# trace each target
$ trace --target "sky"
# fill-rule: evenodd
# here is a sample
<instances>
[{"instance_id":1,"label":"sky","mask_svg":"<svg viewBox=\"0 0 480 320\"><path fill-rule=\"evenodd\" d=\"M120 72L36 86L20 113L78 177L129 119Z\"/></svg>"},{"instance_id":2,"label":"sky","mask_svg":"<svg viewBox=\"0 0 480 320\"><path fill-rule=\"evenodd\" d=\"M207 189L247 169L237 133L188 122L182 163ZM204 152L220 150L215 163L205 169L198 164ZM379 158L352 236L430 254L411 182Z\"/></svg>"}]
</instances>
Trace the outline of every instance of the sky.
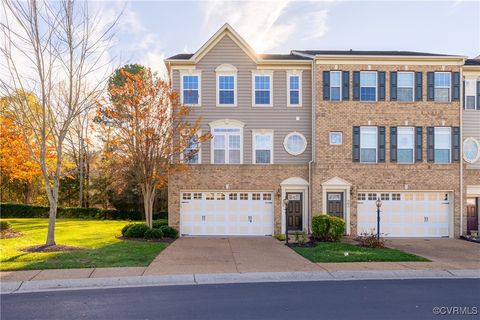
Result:
<instances>
[{"instance_id":1,"label":"sky","mask_svg":"<svg viewBox=\"0 0 480 320\"><path fill-rule=\"evenodd\" d=\"M259 53L288 53L291 49L388 50L404 50L463 55L473 57L480 55L480 0L474 1L461 0L445 1L312 1L276 0L278 1L155 1L99 2L105 12L118 12L123 7L123 14L117 32L116 43L111 49L111 54L122 63L141 62L161 72L163 58L179 53L193 53L204 43L226 22L230 23L237 32Z\"/></svg>"}]
</instances>

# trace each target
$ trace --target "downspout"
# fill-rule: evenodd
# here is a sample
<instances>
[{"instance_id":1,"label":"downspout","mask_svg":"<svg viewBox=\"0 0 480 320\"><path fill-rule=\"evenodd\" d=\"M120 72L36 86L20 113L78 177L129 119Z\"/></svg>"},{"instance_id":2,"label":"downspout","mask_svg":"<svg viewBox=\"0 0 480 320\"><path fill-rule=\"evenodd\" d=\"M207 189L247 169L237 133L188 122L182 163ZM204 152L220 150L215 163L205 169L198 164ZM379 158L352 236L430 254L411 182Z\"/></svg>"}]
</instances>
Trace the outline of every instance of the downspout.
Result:
<instances>
[{"instance_id":1,"label":"downspout","mask_svg":"<svg viewBox=\"0 0 480 320\"><path fill-rule=\"evenodd\" d=\"M315 126L316 110L316 82L315 61L315 57L313 57L312 62L311 79L312 77L312 99L311 104L312 102L311 129L312 153L312 158L308 164L308 174L309 174L308 178L309 186L309 209L307 229L308 232L311 233L311 221L313 216L312 212L313 204L312 198L313 194L312 187L312 166L315 161L316 145L316 138L315 140L316 134Z\"/></svg>"},{"instance_id":2,"label":"downspout","mask_svg":"<svg viewBox=\"0 0 480 320\"><path fill-rule=\"evenodd\" d=\"M460 79L462 79L462 83L460 85L460 231L459 236L462 236L463 232L463 213L464 209L463 198L464 187L463 176L463 110L465 101L464 100L463 84L465 80L463 76L463 66L465 62L465 58L463 61L462 66L460 70ZM452 236L455 238L455 235ZM454 220L455 222L455 217Z\"/></svg>"}]
</instances>

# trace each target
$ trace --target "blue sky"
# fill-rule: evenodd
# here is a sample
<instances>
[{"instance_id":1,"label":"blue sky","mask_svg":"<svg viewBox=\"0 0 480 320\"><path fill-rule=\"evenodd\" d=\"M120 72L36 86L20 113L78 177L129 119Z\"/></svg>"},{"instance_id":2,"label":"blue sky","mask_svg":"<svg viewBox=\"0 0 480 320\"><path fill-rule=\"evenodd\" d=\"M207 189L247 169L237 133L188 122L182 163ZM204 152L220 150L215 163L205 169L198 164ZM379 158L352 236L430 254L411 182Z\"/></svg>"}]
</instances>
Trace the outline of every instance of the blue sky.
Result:
<instances>
[{"instance_id":1,"label":"blue sky","mask_svg":"<svg viewBox=\"0 0 480 320\"><path fill-rule=\"evenodd\" d=\"M103 10L118 10L122 5L126 6L117 35L117 42L110 52L122 62L138 62L146 64L157 70L162 70L161 62L165 57L184 52L195 52L216 31L226 22L230 23L257 52L267 52L286 53L293 49L346 49L369 50L405 50L464 55L474 57L480 55L480 1L333 1L304 1L279 0L273 1L131 1L125 4L114 2L102 2Z\"/></svg>"}]
</instances>

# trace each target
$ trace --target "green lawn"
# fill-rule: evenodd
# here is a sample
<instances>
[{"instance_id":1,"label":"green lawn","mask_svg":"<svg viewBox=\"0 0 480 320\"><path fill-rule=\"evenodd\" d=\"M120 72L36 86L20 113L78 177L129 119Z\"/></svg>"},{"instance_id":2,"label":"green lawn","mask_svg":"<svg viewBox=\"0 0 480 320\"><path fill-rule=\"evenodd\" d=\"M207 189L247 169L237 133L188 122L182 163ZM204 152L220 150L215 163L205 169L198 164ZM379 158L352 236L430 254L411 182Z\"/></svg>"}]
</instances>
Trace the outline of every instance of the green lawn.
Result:
<instances>
[{"instance_id":1,"label":"green lawn","mask_svg":"<svg viewBox=\"0 0 480 320\"><path fill-rule=\"evenodd\" d=\"M11 223L14 230L24 234L20 238L0 239L0 271L11 270L67 268L109 267L132 266L147 266L167 244L159 242L148 242L120 240L114 236L121 234L121 229L129 221L117 221L58 219L56 225L56 244L79 247L86 250L67 252L35 253L22 252L18 250L27 247L45 243L48 219L24 218L22 219L5 219Z\"/></svg>"},{"instance_id":2,"label":"green lawn","mask_svg":"<svg viewBox=\"0 0 480 320\"><path fill-rule=\"evenodd\" d=\"M313 262L384 262L417 261L429 261L428 259L401 251L400 250L384 248L369 248L356 246L352 244L339 242L333 243L320 242L314 247L295 247L294 250L304 257ZM349 256L345 256L344 252L348 252Z\"/></svg>"}]
</instances>

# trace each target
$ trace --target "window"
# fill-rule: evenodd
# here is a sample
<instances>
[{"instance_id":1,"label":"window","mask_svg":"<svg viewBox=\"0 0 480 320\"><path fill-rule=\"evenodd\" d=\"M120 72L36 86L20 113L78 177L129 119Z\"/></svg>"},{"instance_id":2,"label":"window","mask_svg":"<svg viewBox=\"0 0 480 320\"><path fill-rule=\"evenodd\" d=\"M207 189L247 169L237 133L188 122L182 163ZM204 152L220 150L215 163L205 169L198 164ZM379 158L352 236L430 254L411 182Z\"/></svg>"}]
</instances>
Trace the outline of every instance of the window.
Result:
<instances>
[{"instance_id":1,"label":"window","mask_svg":"<svg viewBox=\"0 0 480 320\"><path fill-rule=\"evenodd\" d=\"M378 143L377 134L377 127L360 127L360 162L367 163L377 163L377 147Z\"/></svg>"},{"instance_id":2,"label":"window","mask_svg":"<svg viewBox=\"0 0 480 320\"><path fill-rule=\"evenodd\" d=\"M365 71L361 71L360 74L360 100L363 101L376 101L377 99L377 72Z\"/></svg>"},{"instance_id":3,"label":"window","mask_svg":"<svg viewBox=\"0 0 480 320\"><path fill-rule=\"evenodd\" d=\"M477 161L480 157L480 145L478 141L472 137L468 137L470 138L465 139L463 143L463 156L465 161L469 163L473 163Z\"/></svg>"},{"instance_id":4,"label":"window","mask_svg":"<svg viewBox=\"0 0 480 320\"><path fill-rule=\"evenodd\" d=\"M253 74L253 100L252 102L253 106L272 106L272 92L271 87L272 79L272 75L266 74Z\"/></svg>"},{"instance_id":5,"label":"window","mask_svg":"<svg viewBox=\"0 0 480 320\"><path fill-rule=\"evenodd\" d=\"M217 75L218 95L218 99L217 104L219 105L236 106L236 91L235 93L236 85L236 75Z\"/></svg>"},{"instance_id":6,"label":"window","mask_svg":"<svg viewBox=\"0 0 480 320\"><path fill-rule=\"evenodd\" d=\"M284 147L287 152L293 155L298 155L304 152L306 148L307 144L306 138L301 134L296 132L295 132L288 134L285 138L284 143Z\"/></svg>"},{"instance_id":7,"label":"window","mask_svg":"<svg viewBox=\"0 0 480 320\"><path fill-rule=\"evenodd\" d=\"M387 193L381 193L381 200L384 201L388 201L389 199L389 194Z\"/></svg>"},{"instance_id":8,"label":"window","mask_svg":"<svg viewBox=\"0 0 480 320\"><path fill-rule=\"evenodd\" d=\"M189 164L197 164L201 163L201 149L200 144L196 141L198 141L198 135L202 135L201 134L200 130L197 135L191 138L186 149L184 151L181 156L184 163Z\"/></svg>"},{"instance_id":9,"label":"window","mask_svg":"<svg viewBox=\"0 0 480 320\"><path fill-rule=\"evenodd\" d=\"M261 200L261 194L259 193L252 193L252 200Z\"/></svg>"},{"instance_id":10,"label":"window","mask_svg":"<svg viewBox=\"0 0 480 320\"><path fill-rule=\"evenodd\" d=\"M288 90L288 106L301 106L301 81L301 75L297 74L295 74L287 73L287 77L288 81L287 80Z\"/></svg>"},{"instance_id":11,"label":"window","mask_svg":"<svg viewBox=\"0 0 480 320\"><path fill-rule=\"evenodd\" d=\"M330 100L333 101L340 101L341 99L341 71L331 71L330 74Z\"/></svg>"},{"instance_id":12,"label":"window","mask_svg":"<svg viewBox=\"0 0 480 320\"><path fill-rule=\"evenodd\" d=\"M435 163L450 163L451 145L451 128L447 127L436 127L434 130L434 157Z\"/></svg>"},{"instance_id":13,"label":"window","mask_svg":"<svg viewBox=\"0 0 480 320\"><path fill-rule=\"evenodd\" d=\"M358 193L357 195L357 199L358 201L362 201L366 200L366 194L364 193Z\"/></svg>"},{"instance_id":14,"label":"window","mask_svg":"<svg viewBox=\"0 0 480 320\"><path fill-rule=\"evenodd\" d=\"M392 200L395 201L400 201L401 199L401 194L399 193L392 193Z\"/></svg>"},{"instance_id":15,"label":"window","mask_svg":"<svg viewBox=\"0 0 480 320\"><path fill-rule=\"evenodd\" d=\"M332 145L342 145L343 136L342 132L330 132L329 135L329 144Z\"/></svg>"},{"instance_id":16,"label":"window","mask_svg":"<svg viewBox=\"0 0 480 320\"><path fill-rule=\"evenodd\" d=\"M202 193L194 193L193 195L193 199L196 200L202 200Z\"/></svg>"},{"instance_id":17,"label":"window","mask_svg":"<svg viewBox=\"0 0 480 320\"><path fill-rule=\"evenodd\" d=\"M242 157L241 147L242 149L241 128L213 128L213 164L239 164L242 162L241 155Z\"/></svg>"},{"instance_id":18,"label":"window","mask_svg":"<svg viewBox=\"0 0 480 320\"><path fill-rule=\"evenodd\" d=\"M477 89L477 84L476 80L465 80L465 109L471 110L475 110L479 101L476 101Z\"/></svg>"},{"instance_id":19,"label":"window","mask_svg":"<svg viewBox=\"0 0 480 320\"><path fill-rule=\"evenodd\" d=\"M240 193L240 200L248 200L248 193Z\"/></svg>"},{"instance_id":20,"label":"window","mask_svg":"<svg viewBox=\"0 0 480 320\"><path fill-rule=\"evenodd\" d=\"M397 163L403 163L408 164L414 162L414 128L399 127L397 137Z\"/></svg>"},{"instance_id":21,"label":"window","mask_svg":"<svg viewBox=\"0 0 480 320\"><path fill-rule=\"evenodd\" d=\"M451 76L450 72L435 72L434 77L434 86L435 84L434 93L434 100L437 102L449 102L450 100L450 86Z\"/></svg>"},{"instance_id":22,"label":"window","mask_svg":"<svg viewBox=\"0 0 480 320\"><path fill-rule=\"evenodd\" d=\"M253 132L253 160L255 164L268 164L273 163L273 132L265 133L257 132Z\"/></svg>"},{"instance_id":23,"label":"window","mask_svg":"<svg viewBox=\"0 0 480 320\"><path fill-rule=\"evenodd\" d=\"M412 72L398 72L397 81L397 101L409 102L413 102L414 100L414 73Z\"/></svg>"},{"instance_id":24,"label":"window","mask_svg":"<svg viewBox=\"0 0 480 320\"><path fill-rule=\"evenodd\" d=\"M266 201L271 201L272 199L272 194L268 193L263 193L263 200Z\"/></svg>"},{"instance_id":25,"label":"window","mask_svg":"<svg viewBox=\"0 0 480 320\"><path fill-rule=\"evenodd\" d=\"M225 200L225 194L223 193L217 193L216 196L216 200Z\"/></svg>"},{"instance_id":26,"label":"window","mask_svg":"<svg viewBox=\"0 0 480 320\"><path fill-rule=\"evenodd\" d=\"M372 201L373 200L377 200L377 194L375 193L369 193L368 196L368 200Z\"/></svg>"},{"instance_id":27,"label":"window","mask_svg":"<svg viewBox=\"0 0 480 320\"><path fill-rule=\"evenodd\" d=\"M191 193L183 193L182 198L184 200L191 200Z\"/></svg>"},{"instance_id":28,"label":"window","mask_svg":"<svg viewBox=\"0 0 480 320\"><path fill-rule=\"evenodd\" d=\"M200 87L200 75L182 75L182 103L186 105L196 106L200 104L200 93L199 95Z\"/></svg>"},{"instance_id":29,"label":"window","mask_svg":"<svg viewBox=\"0 0 480 320\"><path fill-rule=\"evenodd\" d=\"M212 200L216 199L214 197L214 193L206 193L206 200Z\"/></svg>"},{"instance_id":30,"label":"window","mask_svg":"<svg viewBox=\"0 0 480 320\"><path fill-rule=\"evenodd\" d=\"M237 193L230 193L229 196L229 200L237 200Z\"/></svg>"}]
</instances>

